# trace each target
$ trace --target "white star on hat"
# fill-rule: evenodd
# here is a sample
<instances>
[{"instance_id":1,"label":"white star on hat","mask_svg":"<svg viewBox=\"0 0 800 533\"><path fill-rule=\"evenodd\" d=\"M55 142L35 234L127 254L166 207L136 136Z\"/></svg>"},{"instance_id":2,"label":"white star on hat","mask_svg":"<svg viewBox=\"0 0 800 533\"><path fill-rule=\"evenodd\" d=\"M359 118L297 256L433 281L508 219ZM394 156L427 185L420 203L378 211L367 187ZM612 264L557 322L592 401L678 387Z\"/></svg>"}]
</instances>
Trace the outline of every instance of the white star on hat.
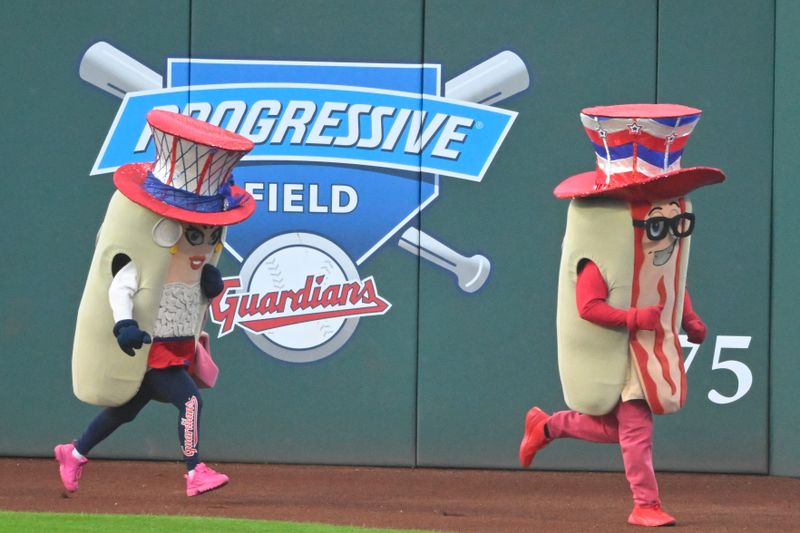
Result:
<instances>
[{"instance_id":1,"label":"white star on hat","mask_svg":"<svg viewBox=\"0 0 800 533\"><path fill-rule=\"evenodd\" d=\"M628 124L628 126L627 126L632 134L637 135L639 134L642 128L636 121L631 122L633 123Z\"/></svg>"}]
</instances>

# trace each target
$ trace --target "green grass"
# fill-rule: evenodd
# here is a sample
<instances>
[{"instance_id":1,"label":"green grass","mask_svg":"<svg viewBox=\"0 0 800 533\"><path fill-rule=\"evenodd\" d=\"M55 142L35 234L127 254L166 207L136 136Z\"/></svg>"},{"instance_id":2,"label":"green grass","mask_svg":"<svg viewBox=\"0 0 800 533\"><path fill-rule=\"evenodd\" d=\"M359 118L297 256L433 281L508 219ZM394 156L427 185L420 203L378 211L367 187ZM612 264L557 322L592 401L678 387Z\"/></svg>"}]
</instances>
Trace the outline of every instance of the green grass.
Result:
<instances>
[{"instance_id":1,"label":"green grass","mask_svg":"<svg viewBox=\"0 0 800 533\"><path fill-rule=\"evenodd\" d=\"M115 533L162 532L177 533L195 533L199 531L230 532L306 533L369 533L389 531L393 533L426 533L418 530L391 530L328 525L313 523L286 522L187 516L118 515L16 512L0 511L0 532L58 532L107 531Z\"/></svg>"}]
</instances>

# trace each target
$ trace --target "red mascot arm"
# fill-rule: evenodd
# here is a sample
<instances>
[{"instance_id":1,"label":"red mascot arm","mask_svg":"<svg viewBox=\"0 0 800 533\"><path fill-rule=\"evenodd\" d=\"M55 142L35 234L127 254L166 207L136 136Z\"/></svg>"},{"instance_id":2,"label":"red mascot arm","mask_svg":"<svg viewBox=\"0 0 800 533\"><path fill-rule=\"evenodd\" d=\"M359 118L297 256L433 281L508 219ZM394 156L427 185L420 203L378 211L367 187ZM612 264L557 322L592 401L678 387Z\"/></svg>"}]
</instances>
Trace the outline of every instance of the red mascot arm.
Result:
<instances>
[{"instance_id":1,"label":"red mascot arm","mask_svg":"<svg viewBox=\"0 0 800 533\"><path fill-rule=\"evenodd\" d=\"M701 344L704 340L707 332L707 328L699 316L693 309L689 293L687 287L685 294L682 322L682 327L687 334L689 342L696 344Z\"/></svg>"},{"instance_id":2,"label":"red mascot arm","mask_svg":"<svg viewBox=\"0 0 800 533\"><path fill-rule=\"evenodd\" d=\"M639 308L630 308L626 310L613 307L606 302L608 295L608 288L598 267L591 261L585 260L579 268L576 287L576 302L579 315L584 319L601 326L610 327L626 327L632 332L642 329L650 330L654 329L660 318L661 306L654 306Z\"/></svg>"}]
</instances>

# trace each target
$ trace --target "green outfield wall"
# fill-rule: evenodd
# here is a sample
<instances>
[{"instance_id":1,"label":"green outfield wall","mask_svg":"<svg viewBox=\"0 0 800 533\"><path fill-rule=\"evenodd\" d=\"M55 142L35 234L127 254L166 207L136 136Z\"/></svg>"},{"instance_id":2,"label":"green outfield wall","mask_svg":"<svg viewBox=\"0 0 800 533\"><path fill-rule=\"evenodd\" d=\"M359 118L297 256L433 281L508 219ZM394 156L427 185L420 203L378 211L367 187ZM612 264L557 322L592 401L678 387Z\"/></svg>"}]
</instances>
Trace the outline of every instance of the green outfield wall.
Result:
<instances>
[{"instance_id":1,"label":"green outfield wall","mask_svg":"<svg viewBox=\"0 0 800 533\"><path fill-rule=\"evenodd\" d=\"M247 226L232 228L220 266L224 276L278 289L277 273L266 278L269 261L278 261L286 280L305 280L301 256L321 264L329 281L340 278L374 288L385 307L248 334L232 313L231 330L224 330L225 303L220 301L207 327L221 372L217 387L203 392L202 454L210 460L288 463L515 468L524 414L534 404L551 411L565 408L557 370L555 316L557 275L567 204L551 194L563 178L594 168L595 158L577 115L587 105L671 101L701 108L705 112L684 153L683 166L720 166L728 180L690 194L697 217L688 277L694 307L709 327L705 344L685 349L689 388L687 405L680 413L656 418L654 461L658 470L800 474L800 419L793 401L800 375L795 314L799 186L792 170L800 111L794 97L800 78L800 7L788 0L516 1L443 0L253 1L70 1L11 1L4 3L2 66L6 75L0 112L3 123L2 274L0 278L0 456L50 456L54 444L76 437L100 408L81 403L72 393L70 361L74 323L99 228L112 192L114 160L146 154L124 141L137 105L172 105L180 87L191 86L185 104L194 114L246 129L252 108L264 107L250 131L268 134L271 100L296 94L294 118L327 112L331 122L316 129L318 143L265 142L235 179L257 196L257 213ZM177 459L174 408L156 403L94 450L94 457ZM538 468L620 470L619 448L562 440L536 457ZM150 76L134 90L112 72L121 60L100 60L107 86L81 77L81 63L95 44L105 41ZM437 143L449 126L431 130L432 142L415 147L402 136L418 114L389 111L401 103L427 111L422 126L437 113L475 117L451 130L450 142ZM345 106L324 107L332 98L361 103L364 115L330 147L356 152L326 152ZM460 75L480 65L517 69L486 89ZM285 139L311 134L312 124L286 126Z\"/></svg>"},{"instance_id":2,"label":"green outfield wall","mask_svg":"<svg viewBox=\"0 0 800 533\"><path fill-rule=\"evenodd\" d=\"M771 253L772 264L770 322L770 471L777 474L797 476L800 470L800 418L793 395L797 389L799 335L794 310L797 291L796 275L798 256L796 232L800 224L800 217L795 207L800 199L800 192L792 162L796 149L792 129L800 111L797 105L796 87L800 79L800 40L793 28L800 18L800 6L793 2L781 1L776 5L775 83L773 185L772 189L773 205Z\"/></svg>"}]
</instances>

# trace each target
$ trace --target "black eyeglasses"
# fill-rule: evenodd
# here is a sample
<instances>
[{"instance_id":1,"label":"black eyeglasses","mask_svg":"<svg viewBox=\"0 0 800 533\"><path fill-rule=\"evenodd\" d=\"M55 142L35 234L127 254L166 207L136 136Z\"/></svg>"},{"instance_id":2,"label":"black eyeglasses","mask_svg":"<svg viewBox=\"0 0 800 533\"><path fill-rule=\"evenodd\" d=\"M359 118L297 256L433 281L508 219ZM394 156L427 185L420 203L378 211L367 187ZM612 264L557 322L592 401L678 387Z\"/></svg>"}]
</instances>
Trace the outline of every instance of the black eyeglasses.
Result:
<instances>
[{"instance_id":1,"label":"black eyeglasses","mask_svg":"<svg viewBox=\"0 0 800 533\"><path fill-rule=\"evenodd\" d=\"M692 232L694 227L695 217L693 213L682 213L670 218L660 216L652 217L645 220L633 220L634 227L641 227L645 228L646 234L649 239L655 241L663 239L670 229L675 237L681 238L689 236Z\"/></svg>"}]
</instances>

